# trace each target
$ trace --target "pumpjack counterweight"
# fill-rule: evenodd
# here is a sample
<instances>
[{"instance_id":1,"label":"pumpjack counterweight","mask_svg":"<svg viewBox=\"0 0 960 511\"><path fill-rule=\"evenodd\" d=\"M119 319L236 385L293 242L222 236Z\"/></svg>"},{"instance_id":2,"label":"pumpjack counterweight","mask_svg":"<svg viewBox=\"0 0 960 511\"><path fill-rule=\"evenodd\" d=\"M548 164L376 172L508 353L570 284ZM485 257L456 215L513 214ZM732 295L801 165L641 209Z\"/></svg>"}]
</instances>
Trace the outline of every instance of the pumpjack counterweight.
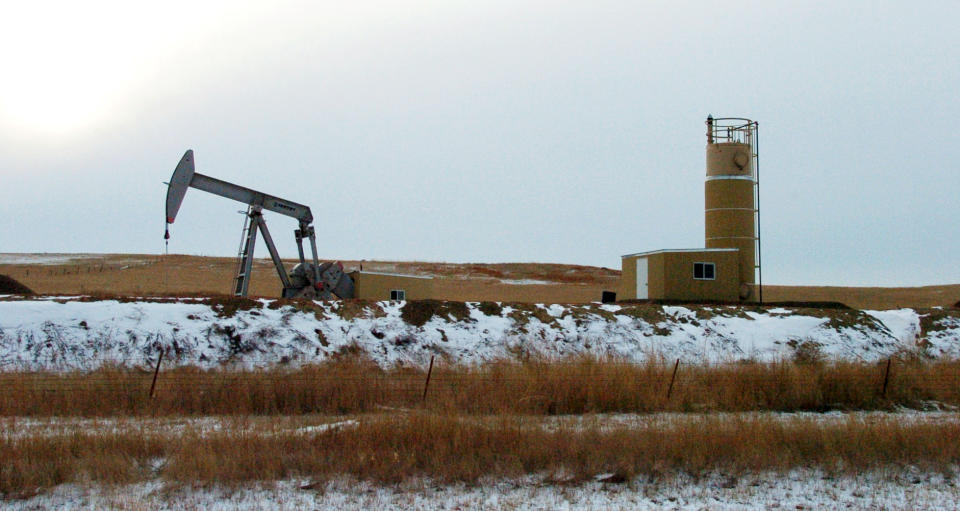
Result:
<instances>
[{"instance_id":1,"label":"pumpjack counterweight","mask_svg":"<svg viewBox=\"0 0 960 511\"><path fill-rule=\"evenodd\" d=\"M193 150L187 150L176 167L168 185L166 201L166 222L165 239L169 239L169 227L175 220L188 188L194 188L244 203L248 206L244 229L244 236L238 256L238 270L235 278L234 295L247 296L253 264L254 251L258 233L262 236L266 245L283 287L282 296L286 298L312 298L329 299L333 297L350 298L354 297L354 284L339 262L319 263L312 213L308 206L257 191L195 172ZM263 209L298 219L299 228L295 230L295 238L298 248L299 262L288 275L262 215ZM304 257L303 238L309 239L312 259L309 263Z\"/></svg>"}]
</instances>

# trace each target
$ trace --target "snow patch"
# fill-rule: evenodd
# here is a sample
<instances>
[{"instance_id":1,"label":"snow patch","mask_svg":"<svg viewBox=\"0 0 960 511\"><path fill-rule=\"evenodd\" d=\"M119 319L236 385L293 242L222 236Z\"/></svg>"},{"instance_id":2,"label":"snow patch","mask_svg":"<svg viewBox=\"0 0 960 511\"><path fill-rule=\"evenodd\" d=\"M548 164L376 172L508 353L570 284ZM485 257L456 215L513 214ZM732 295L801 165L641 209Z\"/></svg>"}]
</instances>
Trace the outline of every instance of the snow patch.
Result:
<instances>
[{"instance_id":1,"label":"snow patch","mask_svg":"<svg viewBox=\"0 0 960 511\"><path fill-rule=\"evenodd\" d=\"M346 351L361 350L381 366L410 365L425 366L433 355L468 364L533 353L550 358L587 353L642 362L652 359L679 359L692 363L750 360L764 361L792 358L798 345L812 343L826 358L877 361L904 350L917 350L921 315L912 309L867 312L778 308L769 311L724 307L589 304L579 305L503 305L497 310L471 302L464 304L467 314L460 321L441 308L421 326L410 325L401 317L405 302L316 302L300 308L264 300L225 318L221 307L199 300L155 301L88 301L66 297L25 300L11 299L0 301L0 370L90 370L108 364L152 369L161 349L165 351L163 366L237 367L248 368L317 363ZM922 335L935 356L960 356L960 319L938 310L937 329Z\"/></svg>"},{"instance_id":2,"label":"snow patch","mask_svg":"<svg viewBox=\"0 0 960 511\"><path fill-rule=\"evenodd\" d=\"M479 484L438 484L429 480L418 479L395 485L380 485L343 476L324 483L295 479L247 484L233 487L215 485L184 485L168 487L160 480L128 485L61 485L48 492L27 499L5 501L4 507L13 510L44 509L206 509L211 511L257 509L380 510L503 509L518 510L563 509L655 510L660 509L891 509L953 509L960 498L960 479L955 468L948 474L926 472L909 468L836 476L814 469L754 473L734 477L718 471L706 477L687 476L639 478L622 482L611 474L598 474L596 480L578 485L550 485L545 475L483 481Z\"/></svg>"},{"instance_id":3,"label":"snow patch","mask_svg":"<svg viewBox=\"0 0 960 511\"><path fill-rule=\"evenodd\" d=\"M68 263L74 261L88 259L98 259L103 257L102 255L88 254L31 254L9 253L0 253L0 264L11 265L23 265L27 264L44 265L56 265Z\"/></svg>"},{"instance_id":4,"label":"snow patch","mask_svg":"<svg viewBox=\"0 0 960 511\"><path fill-rule=\"evenodd\" d=\"M504 284L513 285L553 285L558 284L555 282L541 280L527 279L500 279L500 283Z\"/></svg>"},{"instance_id":5,"label":"snow patch","mask_svg":"<svg viewBox=\"0 0 960 511\"><path fill-rule=\"evenodd\" d=\"M920 317L918 313L911 309L878 311L866 310L864 312L882 323L894 337L904 343L915 343L920 335Z\"/></svg>"}]
</instances>

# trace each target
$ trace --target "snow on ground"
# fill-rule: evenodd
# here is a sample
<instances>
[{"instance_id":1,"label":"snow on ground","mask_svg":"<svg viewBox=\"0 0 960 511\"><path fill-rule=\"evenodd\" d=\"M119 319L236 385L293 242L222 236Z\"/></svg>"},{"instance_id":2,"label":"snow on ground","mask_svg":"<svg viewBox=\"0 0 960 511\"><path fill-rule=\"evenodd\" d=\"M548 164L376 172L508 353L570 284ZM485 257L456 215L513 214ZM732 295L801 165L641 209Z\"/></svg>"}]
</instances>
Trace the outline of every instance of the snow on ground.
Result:
<instances>
[{"instance_id":1,"label":"snow on ground","mask_svg":"<svg viewBox=\"0 0 960 511\"><path fill-rule=\"evenodd\" d=\"M172 417L138 417L134 416L90 418L61 416L55 417L0 417L0 440L17 440L29 438L66 436L81 433L118 435L132 433L143 435L177 436L186 435L201 437L224 432L235 434L268 436L286 434L310 435L337 429L354 427L359 424L358 419L316 415L296 415L292 416L260 416L248 417L226 416Z\"/></svg>"},{"instance_id":2,"label":"snow on ground","mask_svg":"<svg viewBox=\"0 0 960 511\"><path fill-rule=\"evenodd\" d=\"M91 433L117 435L130 433L176 437L185 435L202 437L222 433L250 435L316 434L335 429L352 428L363 422L382 418L381 414L361 414L348 417L315 415L239 417L235 416L161 417L137 417L133 416L89 418L60 416L54 417L0 417L0 440L17 440L29 438L65 436L80 433ZM643 414L622 413L515 417L524 427L539 428L548 431L592 431L637 430L649 428L665 428L685 422L710 421L741 421L814 422L820 425L894 423L901 425L959 423L960 415L954 407L950 410L922 411L905 409L893 412L881 411L829 412L825 413L801 412L674 413L670 412ZM469 416L460 419L477 424L502 422L502 416Z\"/></svg>"},{"instance_id":3,"label":"snow on ground","mask_svg":"<svg viewBox=\"0 0 960 511\"><path fill-rule=\"evenodd\" d=\"M220 303L198 300L159 299L87 301L69 297L49 297L41 299L0 299L0 370L88 370L107 364L146 368L155 363L160 349L165 349L164 366L191 365L206 367L264 367L278 364L295 365L321 361L345 351L363 351L380 365L425 365L434 354L455 362L473 363L532 354L554 357L586 353L641 362L650 359L681 360L692 363L792 358L799 348L813 349L829 358L875 361L903 351L919 351L935 356L960 357L960 317L940 310L928 333L921 330L923 313L909 309L881 311L637 305L440 304L420 327L403 318L404 302L318 302L278 306L267 299L234 313L224 310Z\"/></svg>"},{"instance_id":4,"label":"snow on ground","mask_svg":"<svg viewBox=\"0 0 960 511\"><path fill-rule=\"evenodd\" d=\"M950 410L924 411L910 410L906 409L894 412L879 411L831 412L771 412L767 411L745 412L682 413L676 412L665 412L646 414L619 413L607 414L563 415L531 418L529 422L548 431L590 430L609 431L624 429L638 429L654 427L667 427L688 421L692 422L709 420L730 421L776 421L785 423L810 421L822 425L845 424L853 423L874 424L887 422L905 426L917 424L944 423L960 423L960 416L954 408Z\"/></svg>"},{"instance_id":5,"label":"snow on ground","mask_svg":"<svg viewBox=\"0 0 960 511\"><path fill-rule=\"evenodd\" d=\"M558 284L557 282L541 280L529 279L500 279L500 283L504 284L513 285L553 285Z\"/></svg>"},{"instance_id":6,"label":"snow on ground","mask_svg":"<svg viewBox=\"0 0 960 511\"><path fill-rule=\"evenodd\" d=\"M0 501L0 507L12 510L57 509L195 509L208 511L258 509L295 510L303 509L358 510L440 510L463 509L508 510L574 509L595 510L673 509L684 510L715 509L743 510L760 509L954 509L960 499L960 476L938 474L906 469L882 473L878 472L846 476L832 476L817 470L796 470L785 473L760 473L735 478L719 473L697 478L682 475L652 480L640 478L622 484L597 481L573 485L546 484L542 477L533 476L517 480L486 481L475 485L439 485L422 479L388 487L341 477L323 485L304 480L289 480L227 488L216 485L168 486L160 481L118 486L82 485L62 485L48 492L23 500Z\"/></svg>"},{"instance_id":7,"label":"snow on ground","mask_svg":"<svg viewBox=\"0 0 960 511\"><path fill-rule=\"evenodd\" d=\"M894 335L902 342L915 342L921 333L920 320L919 314L915 311L911 309L901 309L897 310L877 311L863 311L879 321Z\"/></svg>"},{"instance_id":8,"label":"snow on ground","mask_svg":"<svg viewBox=\"0 0 960 511\"><path fill-rule=\"evenodd\" d=\"M95 259L102 258L104 255L90 254L49 254L45 253L39 254L7 253L0 253L0 264L11 265L23 265L27 264L44 265L58 265L85 259Z\"/></svg>"}]
</instances>

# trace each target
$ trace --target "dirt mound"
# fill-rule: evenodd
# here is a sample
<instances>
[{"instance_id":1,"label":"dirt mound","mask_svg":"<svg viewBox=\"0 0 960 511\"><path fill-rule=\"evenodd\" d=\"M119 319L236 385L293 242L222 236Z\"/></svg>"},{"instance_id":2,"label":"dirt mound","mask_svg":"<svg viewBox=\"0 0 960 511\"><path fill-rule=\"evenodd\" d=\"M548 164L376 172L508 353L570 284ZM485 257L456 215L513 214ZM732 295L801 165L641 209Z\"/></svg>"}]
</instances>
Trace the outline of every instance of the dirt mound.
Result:
<instances>
[{"instance_id":1,"label":"dirt mound","mask_svg":"<svg viewBox=\"0 0 960 511\"><path fill-rule=\"evenodd\" d=\"M0 294L21 294L25 295L34 293L31 289L12 278L6 275L0 274Z\"/></svg>"},{"instance_id":2,"label":"dirt mound","mask_svg":"<svg viewBox=\"0 0 960 511\"><path fill-rule=\"evenodd\" d=\"M441 300L426 299L424 300L415 300L407 301L401 310L401 318L407 323L414 326L424 326L432 317L436 316L447 320L472 322L470 317L468 308L464 302L441 301Z\"/></svg>"}]
</instances>

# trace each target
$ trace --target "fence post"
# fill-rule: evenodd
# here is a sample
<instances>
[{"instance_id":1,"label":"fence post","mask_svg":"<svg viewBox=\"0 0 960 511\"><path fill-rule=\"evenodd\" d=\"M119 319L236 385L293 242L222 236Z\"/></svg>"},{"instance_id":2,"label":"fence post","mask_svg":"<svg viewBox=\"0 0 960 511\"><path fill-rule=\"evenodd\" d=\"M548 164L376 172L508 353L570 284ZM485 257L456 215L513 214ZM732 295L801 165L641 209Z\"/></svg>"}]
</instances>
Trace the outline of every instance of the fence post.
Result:
<instances>
[{"instance_id":1,"label":"fence post","mask_svg":"<svg viewBox=\"0 0 960 511\"><path fill-rule=\"evenodd\" d=\"M672 376L670 381L666 398L669 400L671 396L674 383L680 361L680 359L678 358L673 369Z\"/></svg>"},{"instance_id":2,"label":"fence post","mask_svg":"<svg viewBox=\"0 0 960 511\"><path fill-rule=\"evenodd\" d=\"M157 363L153 377L152 383L150 389L149 396L152 400L154 396L155 387L157 380L158 374L164 353L164 349L160 347L160 350Z\"/></svg>"},{"instance_id":3,"label":"fence post","mask_svg":"<svg viewBox=\"0 0 960 511\"><path fill-rule=\"evenodd\" d=\"M429 367L425 383L422 400L425 402L432 373L432 369L434 364L434 357L432 354L430 361Z\"/></svg>"},{"instance_id":4,"label":"fence post","mask_svg":"<svg viewBox=\"0 0 960 511\"><path fill-rule=\"evenodd\" d=\"M884 376L882 390L882 397L886 399L890 371L891 367L892 357L890 357L887 362L885 371Z\"/></svg>"}]
</instances>

